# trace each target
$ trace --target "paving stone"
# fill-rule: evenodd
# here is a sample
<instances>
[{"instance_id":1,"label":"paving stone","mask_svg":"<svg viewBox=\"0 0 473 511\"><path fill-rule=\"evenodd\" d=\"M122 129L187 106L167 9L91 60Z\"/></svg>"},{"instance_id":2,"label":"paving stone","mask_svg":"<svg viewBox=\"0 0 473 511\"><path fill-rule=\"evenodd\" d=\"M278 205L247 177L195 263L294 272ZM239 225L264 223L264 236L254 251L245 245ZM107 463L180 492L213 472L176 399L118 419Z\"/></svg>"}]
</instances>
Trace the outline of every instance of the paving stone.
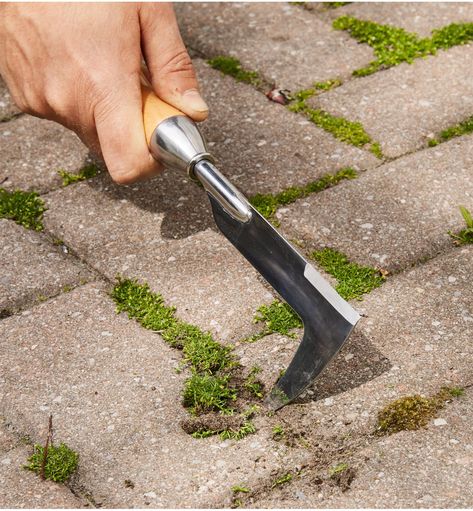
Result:
<instances>
[{"instance_id":1,"label":"paving stone","mask_svg":"<svg viewBox=\"0 0 473 511\"><path fill-rule=\"evenodd\" d=\"M355 2L338 9L328 11L333 19L344 15L353 16L365 20L369 20L384 24L390 24L418 34L425 37L429 37L432 30L441 28L452 23L471 23L473 19L473 4L466 2L440 2L436 3L428 2L404 2L388 3L372 2L368 3L362 2Z\"/></svg>"},{"instance_id":2,"label":"paving stone","mask_svg":"<svg viewBox=\"0 0 473 511\"><path fill-rule=\"evenodd\" d=\"M74 133L54 122L40 119L27 115L23 115L8 122L0 123L0 178L1 186L7 189L35 190L42 193L61 186L62 178L56 173L60 168L70 172L79 170L86 164L90 162L89 152Z\"/></svg>"},{"instance_id":3,"label":"paving stone","mask_svg":"<svg viewBox=\"0 0 473 511\"><path fill-rule=\"evenodd\" d=\"M8 120L12 117L20 113L19 109L16 106L13 102L10 95L5 83L0 76L0 122L4 122Z\"/></svg>"},{"instance_id":4,"label":"paving stone","mask_svg":"<svg viewBox=\"0 0 473 511\"><path fill-rule=\"evenodd\" d=\"M384 155L388 157L395 157L420 148L426 145L429 139L444 129L468 118L473 113L473 86L468 69L468 65L473 57L473 44L438 52L436 56L417 60L412 64L403 64L369 76L352 80L337 88L310 100L312 106L319 107L333 114L345 117L353 121L360 121L374 140L379 141Z\"/></svg>"},{"instance_id":5,"label":"paving stone","mask_svg":"<svg viewBox=\"0 0 473 511\"><path fill-rule=\"evenodd\" d=\"M385 164L364 174L357 180L341 183L336 187L300 201L278 212L286 234L292 238L301 238L318 248L328 246L339 250L360 263L386 268L390 271L397 271L454 246L448 231L458 232L466 226L458 208L459 204L473 210L473 196L470 185L473 175L473 137L465 136Z\"/></svg>"},{"instance_id":6,"label":"paving stone","mask_svg":"<svg viewBox=\"0 0 473 511\"><path fill-rule=\"evenodd\" d=\"M232 485L268 476L283 463L297 464L306 455L300 451L273 444L269 430L264 428L240 441L222 441L218 438L194 439L181 429L179 423L188 414L180 403L182 387L188 371L176 372L181 360L180 351L169 348L157 334L142 328L124 314L116 315L115 306L100 284L88 284L72 291L68 296L62 295L23 313L1 320L0 381L3 390L0 405L0 412L22 434L27 434L35 441L43 437L49 414L53 414L55 442L63 441L80 454L79 471L70 485L78 493L89 492L94 502L106 507L144 507L147 503L152 507L229 507ZM133 481L134 487L126 487L125 480Z\"/></svg>"},{"instance_id":7,"label":"paving stone","mask_svg":"<svg viewBox=\"0 0 473 511\"><path fill-rule=\"evenodd\" d=\"M246 3L182 3L175 5L182 34L186 44L200 51L207 57L219 55L230 55L238 58L246 68L260 72L268 81L275 82L278 87L296 90L308 87L314 82L327 80L336 77L347 77L358 67L362 67L373 59L373 51L365 45L359 45L345 33L334 31L329 24L295 6L280 4Z\"/></svg>"},{"instance_id":8,"label":"paving stone","mask_svg":"<svg viewBox=\"0 0 473 511\"><path fill-rule=\"evenodd\" d=\"M60 246L54 246L41 234L27 230L11 221L7 220L0 220L0 259L2 263L2 271L0 277L0 312L13 311L17 309L54 295L66 288L72 287L94 278L91 272L71 255L64 254Z\"/></svg>"},{"instance_id":9,"label":"paving stone","mask_svg":"<svg viewBox=\"0 0 473 511\"><path fill-rule=\"evenodd\" d=\"M351 166L357 169L373 166L380 162L372 154L336 140L333 136L315 126L300 115L290 112L281 105L273 103L250 86L242 84L212 69L201 60L195 60L195 64L204 96L210 107L210 119L202 125L203 132L210 145L210 150L215 154L222 172L246 193L251 195L257 193L277 192L289 186L301 185L318 178L325 173L333 173L342 167Z\"/></svg>"}]
</instances>

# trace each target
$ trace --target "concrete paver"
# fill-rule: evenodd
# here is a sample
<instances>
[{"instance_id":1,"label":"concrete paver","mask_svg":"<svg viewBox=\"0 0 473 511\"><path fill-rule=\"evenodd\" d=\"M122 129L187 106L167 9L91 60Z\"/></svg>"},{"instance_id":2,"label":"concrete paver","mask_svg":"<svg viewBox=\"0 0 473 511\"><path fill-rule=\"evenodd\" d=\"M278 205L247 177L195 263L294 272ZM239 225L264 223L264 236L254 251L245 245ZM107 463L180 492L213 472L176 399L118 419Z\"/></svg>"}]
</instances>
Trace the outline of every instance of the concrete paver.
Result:
<instances>
[{"instance_id":1,"label":"concrete paver","mask_svg":"<svg viewBox=\"0 0 473 511\"><path fill-rule=\"evenodd\" d=\"M62 441L80 454L79 472L72 483L72 488L82 488L90 492L95 502L107 507L144 507L147 503L152 507L211 507L229 503L232 485L269 473L287 459L294 463L305 453L274 446L266 429L239 441L222 441L218 438L194 439L182 430L178 422L188 415L179 401L186 372L176 373L181 357L178 351L167 347L158 335L142 328L123 314L116 316L114 304L101 285L88 284L71 292L69 296L62 295L25 313L1 321L0 383L2 388L1 413L24 434L36 440L43 435L49 413L52 413L56 441ZM134 488L127 487L125 480L133 481Z\"/></svg>"},{"instance_id":2,"label":"concrete paver","mask_svg":"<svg viewBox=\"0 0 473 511\"><path fill-rule=\"evenodd\" d=\"M52 296L66 289L88 281L94 278L91 272L74 258L64 254L59 246L54 246L42 235L36 232L29 231L9 220L0 220L0 259L2 263L2 271L0 277L0 311L13 311Z\"/></svg>"},{"instance_id":3,"label":"concrete paver","mask_svg":"<svg viewBox=\"0 0 473 511\"><path fill-rule=\"evenodd\" d=\"M473 209L473 196L470 185L473 175L473 137L465 136L435 147L409 155L365 173L359 178L305 199L278 212L284 230L290 237L301 238L318 247L329 246L339 250L358 262L395 271L407 268L412 264L452 247L454 243L447 231L458 231L466 227L457 207L461 205Z\"/></svg>"},{"instance_id":4,"label":"concrete paver","mask_svg":"<svg viewBox=\"0 0 473 511\"><path fill-rule=\"evenodd\" d=\"M327 93L308 100L311 105L351 120L361 122L373 139L379 141L384 155L388 157L396 157L426 145L429 139L444 129L468 118L473 112L473 87L467 67L473 56L473 45L470 44L445 51L439 51L437 56L424 59L418 59L412 64L402 64L382 72L351 81Z\"/></svg>"},{"instance_id":5,"label":"concrete paver","mask_svg":"<svg viewBox=\"0 0 473 511\"><path fill-rule=\"evenodd\" d=\"M473 19L473 7L471 3L465 2L426 2L421 3L399 2L382 3L378 2L356 2L328 12L334 18L344 15L353 16L364 20L368 20L380 23L393 25L418 34L425 37L429 37L432 30L441 28L452 23L471 23Z\"/></svg>"},{"instance_id":6,"label":"concrete paver","mask_svg":"<svg viewBox=\"0 0 473 511\"><path fill-rule=\"evenodd\" d=\"M296 90L309 87L314 82L323 81L336 77L347 77L354 70L367 64L373 59L373 53L370 47L359 45L344 33L334 31L330 25L294 6L282 4L274 4L269 7L263 3L198 3L175 4L178 18L185 43L201 52L208 58L218 55L230 55L238 58L245 67L259 72L269 81L273 81L278 87Z\"/></svg>"},{"instance_id":7,"label":"concrete paver","mask_svg":"<svg viewBox=\"0 0 473 511\"><path fill-rule=\"evenodd\" d=\"M79 170L90 161L88 149L81 142L75 134L56 123L40 119L27 115L23 115L8 122L0 123L0 154L2 155L0 165L0 178L1 186L8 189L34 190L43 193L62 185L62 179L56 172L61 169L71 172Z\"/></svg>"}]
</instances>

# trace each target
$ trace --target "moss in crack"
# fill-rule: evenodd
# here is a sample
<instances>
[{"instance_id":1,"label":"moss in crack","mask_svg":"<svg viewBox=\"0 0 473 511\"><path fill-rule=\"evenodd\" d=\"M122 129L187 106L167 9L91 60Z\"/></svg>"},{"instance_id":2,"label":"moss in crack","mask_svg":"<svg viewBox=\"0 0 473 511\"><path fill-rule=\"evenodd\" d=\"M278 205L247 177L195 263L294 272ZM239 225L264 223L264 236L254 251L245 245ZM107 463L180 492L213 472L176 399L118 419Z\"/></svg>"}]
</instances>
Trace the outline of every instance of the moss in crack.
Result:
<instances>
[{"instance_id":1,"label":"moss in crack","mask_svg":"<svg viewBox=\"0 0 473 511\"><path fill-rule=\"evenodd\" d=\"M466 224L466 228L457 233L452 233L454 232L449 231L449 235L453 238L458 245L469 244L473 244L473 217L469 210L463 206L460 206L460 211Z\"/></svg>"},{"instance_id":2,"label":"moss in crack","mask_svg":"<svg viewBox=\"0 0 473 511\"><path fill-rule=\"evenodd\" d=\"M0 188L0 218L4 218L12 220L18 224L28 229L39 231L43 230L42 217L47 208L37 192L27 192L19 190L10 191Z\"/></svg>"},{"instance_id":3,"label":"moss in crack","mask_svg":"<svg viewBox=\"0 0 473 511\"><path fill-rule=\"evenodd\" d=\"M320 82L316 82L312 87L305 89L299 91L291 95L291 99L297 101L304 101L309 98L322 92L326 92L343 84L341 79L336 78Z\"/></svg>"},{"instance_id":4,"label":"moss in crack","mask_svg":"<svg viewBox=\"0 0 473 511\"><path fill-rule=\"evenodd\" d=\"M44 468L44 478L61 483L67 481L72 474L77 468L79 459L79 455L63 443L58 446L49 445L47 452L46 462ZM42 465L44 457L44 447L36 443L32 456L28 460L28 464L23 468L33 471L39 475L42 470Z\"/></svg>"},{"instance_id":5,"label":"moss in crack","mask_svg":"<svg viewBox=\"0 0 473 511\"><path fill-rule=\"evenodd\" d=\"M387 405L378 413L378 422L376 433L382 435L388 435L406 430L416 430L426 426L430 420L437 416L439 411L444 408L445 404L455 398L463 395L463 389L456 387L442 387L439 392L430 397L423 397L419 395L414 395L408 396L398 399Z\"/></svg>"},{"instance_id":6,"label":"moss in crack","mask_svg":"<svg viewBox=\"0 0 473 511\"><path fill-rule=\"evenodd\" d=\"M278 224L275 215L279 207L293 203L298 199L306 197L312 193L316 193L336 185L343 180L356 178L358 173L353 169L348 167L340 170L334 174L327 174L316 180L310 182L303 186L298 186L290 187L276 194L258 194L250 198L250 202L259 212L263 216L274 224Z\"/></svg>"},{"instance_id":7,"label":"moss in crack","mask_svg":"<svg viewBox=\"0 0 473 511\"><path fill-rule=\"evenodd\" d=\"M437 138L429 140L428 144L431 148L439 144L439 143L447 141L455 137L473 133L473 116L472 116L461 122L442 131Z\"/></svg>"},{"instance_id":8,"label":"moss in crack","mask_svg":"<svg viewBox=\"0 0 473 511\"><path fill-rule=\"evenodd\" d=\"M99 172L99 167L92 163L83 167L77 174L71 173L61 169L57 171L62 179L62 183L64 187L69 185L73 183L89 179L96 176Z\"/></svg>"},{"instance_id":9,"label":"moss in crack","mask_svg":"<svg viewBox=\"0 0 473 511\"><path fill-rule=\"evenodd\" d=\"M350 262L345 255L335 250L328 248L322 250L313 252L310 256L315 261L328 273L337 279L336 291L345 299L361 299L362 295L368 293L379 286L384 282L385 278L381 271L374 268L366 267Z\"/></svg>"},{"instance_id":10,"label":"moss in crack","mask_svg":"<svg viewBox=\"0 0 473 511\"><path fill-rule=\"evenodd\" d=\"M334 9L348 5L352 3L353 2L324 2L324 6L325 5L330 9Z\"/></svg>"},{"instance_id":11,"label":"moss in crack","mask_svg":"<svg viewBox=\"0 0 473 511\"><path fill-rule=\"evenodd\" d=\"M275 300L269 305L263 305L258 308L254 320L255 323L264 323L264 327L262 331L244 340L247 342L254 342L264 337L273 333L277 333L291 337L295 337L295 334L290 331L296 328L302 328L303 324L300 318L292 308L287 303Z\"/></svg>"},{"instance_id":12,"label":"moss in crack","mask_svg":"<svg viewBox=\"0 0 473 511\"><path fill-rule=\"evenodd\" d=\"M208 60L208 64L213 68L220 71L224 74L231 76L238 81L249 84L255 87L260 87L263 83L263 81L257 72L244 69L237 58L229 56L218 56Z\"/></svg>"},{"instance_id":13,"label":"moss in crack","mask_svg":"<svg viewBox=\"0 0 473 511\"><path fill-rule=\"evenodd\" d=\"M416 34L408 32L401 28L389 25L384 25L370 21L348 16L343 16L333 21L333 28L348 31L357 41L370 45L373 49L377 59L365 67L354 71L353 76L365 76L373 73L381 69L386 69L404 62L412 63L415 59L435 54L438 49L447 49L458 45L465 44L473 40L473 23L452 24L432 32L432 38L421 38Z\"/></svg>"},{"instance_id":14,"label":"moss in crack","mask_svg":"<svg viewBox=\"0 0 473 511\"><path fill-rule=\"evenodd\" d=\"M274 488L288 483L292 481L293 479L293 473L289 472L285 474L276 479L272 484L271 488Z\"/></svg>"}]
</instances>

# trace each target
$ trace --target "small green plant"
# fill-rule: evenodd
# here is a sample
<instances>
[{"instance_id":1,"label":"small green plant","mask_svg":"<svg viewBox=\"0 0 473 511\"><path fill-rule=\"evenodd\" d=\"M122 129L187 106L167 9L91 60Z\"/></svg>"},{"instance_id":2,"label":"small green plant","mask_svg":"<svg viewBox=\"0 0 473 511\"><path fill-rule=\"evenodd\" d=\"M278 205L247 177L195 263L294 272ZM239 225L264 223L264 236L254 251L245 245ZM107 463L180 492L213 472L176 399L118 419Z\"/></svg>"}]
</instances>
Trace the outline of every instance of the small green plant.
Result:
<instances>
[{"instance_id":1,"label":"small green plant","mask_svg":"<svg viewBox=\"0 0 473 511\"><path fill-rule=\"evenodd\" d=\"M328 248L322 250L313 252L310 257L314 260L328 273L337 279L336 291L345 299L361 299L362 295L368 293L379 286L384 282L385 278L380 271L373 268L361 266L355 263L351 263L345 255L335 250Z\"/></svg>"},{"instance_id":2,"label":"small green plant","mask_svg":"<svg viewBox=\"0 0 473 511\"><path fill-rule=\"evenodd\" d=\"M260 399L263 397L263 392L264 388L262 383L257 378L257 374L261 373L261 368L257 366L253 366L243 384L243 387L247 390L254 396Z\"/></svg>"},{"instance_id":3,"label":"small green plant","mask_svg":"<svg viewBox=\"0 0 473 511\"><path fill-rule=\"evenodd\" d=\"M218 56L207 61L212 68L213 68L227 75L231 76L238 81L252 85L256 87L261 86L262 81L257 72L244 69L237 58L229 56Z\"/></svg>"},{"instance_id":4,"label":"small green plant","mask_svg":"<svg viewBox=\"0 0 473 511\"><path fill-rule=\"evenodd\" d=\"M186 381L183 394L183 400L184 406L190 408L193 413L200 414L214 410L224 411L229 409L229 402L236 400L236 390L229 387L229 378L226 376L218 376L206 374L194 374L191 378Z\"/></svg>"},{"instance_id":5,"label":"small green plant","mask_svg":"<svg viewBox=\"0 0 473 511\"><path fill-rule=\"evenodd\" d=\"M234 493L249 493L251 490L248 488L242 485L234 485L236 486L232 486L231 491Z\"/></svg>"},{"instance_id":6,"label":"small green plant","mask_svg":"<svg viewBox=\"0 0 473 511\"><path fill-rule=\"evenodd\" d=\"M37 231L43 230L42 217L47 208L37 192L27 192L19 190L11 191L0 188L0 218L4 218L12 220L23 227Z\"/></svg>"},{"instance_id":7,"label":"small green plant","mask_svg":"<svg viewBox=\"0 0 473 511\"><path fill-rule=\"evenodd\" d=\"M94 177L98 174L99 168L94 164L92 163L85 166L76 174L68 172L62 169L57 171L60 176L61 176L63 183L62 183L64 187L76 182L82 181Z\"/></svg>"},{"instance_id":8,"label":"small green plant","mask_svg":"<svg viewBox=\"0 0 473 511\"><path fill-rule=\"evenodd\" d=\"M277 224L275 215L279 207L293 203L298 199L306 197L312 193L316 193L336 185L343 180L354 179L357 177L357 172L353 169L348 167L340 170L334 174L327 174L316 180L310 182L303 186L296 187L290 187L276 194L257 194L250 198L250 202L259 212L263 216L267 219Z\"/></svg>"},{"instance_id":9,"label":"small green plant","mask_svg":"<svg viewBox=\"0 0 473 511\"><path fill-rule=\"evenodd\" d=\"M342 81L337 78L336 79L332 79L321 82L314 83L312 87L305 89L299 91L291 95L291 99L297 101L304 101L309 98L322 92L326 92L342 85Z\"/></svg>"},{"instance_id":10,"label":"small green plant","mask_svg":"<svg viewBox=\"0 0 473 511\"><path fill-rule=\"evenodd\" d=\"M77 468L79 459L79 455L62 442L59 446L49 445L47 453L46 461L44 465L44 478L61 483L67 480ZM44 447L36 443L32 456L28 460L28 464L23 467L36 473L40 475L43 467L44 451Z\"/></svg>"},{"instance_id":11,"label":"small green plant","mask_svg":"<svg viewBox=\"0 0 473 511\"><path fill-rule=\"evenodd\" d=\"M273 482L272 487L273 488L286 484L292 481L293 477L292 473L288 472L288 473L278 478Z\"/></svg>"},{"instance_id":12,"label":"small green plant","mask_svg":"<svg viewBox=\"0 0 473 511\"><path fill-rule=\"evenodd\" d=\"M254 425L249 419L237 430L227 429L221 432L219 435L222 440L232 439L235 440L240 440L251 434L253 434L257 431Z\"/></svg>"},{"instance_id":13,"label":"small green plant","mask_svg":"<svg viewBox=\"0 0 473 511\"><path fill-rule=\"evenodd\" d=\"M333 27L338 30L344 30L349 32L351 36L361 43L365 43L372 47L377 58L366 67L353 71L354 76L365 76L380 70L392 67L404 62L411 63L416 59L430 55L435 55L438 49L446 49L459 45L465 44L473 40L473 23L452 24L432 32L432 38L421 38L416 34L408 32L403 29L389 25L383 25L372 21L362 20L348 16L343 16L333 21Z\"/></svg>"},{"instance_id":14,"label":"small green plant","mask_svg":"<svg viewBox=\"0 0 473 511\"><path fill-rule=\"evenodd\" d=\"M254 318L254 322L257 323L264 322L264 329L259 333L245 340L248 342L253 342L273 333L278 333L291 337L295 337L295 334L290 331L296 328L301 328L303 325L301 320L295 312L287 303L275 300L269 305L262 305L257 309L257 313Z\"/></svg>"},{"instance_id":15,"label":"small green plant","mask_svg":"<svg viewBox=\"0 0 473 511\"><path fill-rule=\"evenodd\" d=\"M278 424L279 425L274 426L272 430L272 436L273 440L279 441L280 440L285 436L285 432L283 427L282 426Z\"/></svg>"},{"instance_id":16,"label":"small green plant","mask_svg":"<svg viewBox=\"0 0 473 511\"><path fill-rule=\"evenodd\" d=\"M458 244L469 244L473 243L473 217L469 211L464 206L460 206L460 211L464 219L466 224L466 228L460 231L459 233L455 234L449 231L450 236L455 239Z\"/></svg>"},{"instance_id":17,"label":"small green plant","mask_svg":"<svg viewBox=\"0 0 473 511\"><path fill-rule=\"evenodd\" d=\"M349 468L349 464L343 462L329 468L329 476L332 477L345 471Z\"/></svg>"},{"instance_id":18,"label":"small green plant","mask_svg":"<svg viewBox=\"0 0 473 511\"><path fill-rule=\"evenodd\" d=\"M473 115L466 120L461 122L442 131L437 139L433 139L429 140L428 145L431 147L437 146L439 143L447 141L455 137L461 136L467 134L473 133Z\"/></svg>"},{"instance_id":19,"label":"small green plant","mask_svg":"<svg viewBox=\"0 0 473 511\"><path fill-rule=\"evenodd\" d=\"M445 406L445 403L456 397L463 395L463 389L456 387L442 387L439 392L430 397L423 397L419 395L408 396L398 399L387 405L378 413L378 420L377 433L383 435L388 435L405 430L416 430L426 426L431 419L437 416L438 412Z\"/></svg>"},{"instance_id":20,"label":"small green plant","mask_svg":"<svg viewBox=\"0 0 473 511\"><path fill-rule=\"evenodd\" d=\"M324 5L331 9L335 9L349 4L353 2L324 2Z\"/></svg>"}]
</instances>

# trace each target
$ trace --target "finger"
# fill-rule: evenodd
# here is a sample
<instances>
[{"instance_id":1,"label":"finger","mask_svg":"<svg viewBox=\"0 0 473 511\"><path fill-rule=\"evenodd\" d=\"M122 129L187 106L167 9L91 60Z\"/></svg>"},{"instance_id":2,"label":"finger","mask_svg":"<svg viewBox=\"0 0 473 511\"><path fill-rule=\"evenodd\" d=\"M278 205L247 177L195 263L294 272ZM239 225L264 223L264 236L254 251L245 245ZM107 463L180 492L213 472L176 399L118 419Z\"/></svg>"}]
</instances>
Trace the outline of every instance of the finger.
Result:
<instances>
[{"instance_id":1,"label":"finger","mask_svg":"<svg viewBox=\"0 0 473 511\"><path fill-rule=\"evenodd\" d=\"M127 79L122 77L115 83L112 89L107 92L97 104L94 111L94 119L101 150L106 165L113 180L120 184L127 184L154 176L162 170L161 166L155 161L149 152L144 132L142 113L142 101L139 75L138 72Z\"/></svg>"},{"instance_id":2,"label":"finger","mask_svg":"<svg viewBox=\"0 0 473 511\"><path fill-rule=\"evenodd\" d=\"M197 121L202 121L208 117L208 106L201 97L195 73L191 60L182 40L172 6L171 4L144 4L140 9L140 18L142 45L142 50L149 70L154 91L162 99Z\"/></svg>"}]
</instances>

